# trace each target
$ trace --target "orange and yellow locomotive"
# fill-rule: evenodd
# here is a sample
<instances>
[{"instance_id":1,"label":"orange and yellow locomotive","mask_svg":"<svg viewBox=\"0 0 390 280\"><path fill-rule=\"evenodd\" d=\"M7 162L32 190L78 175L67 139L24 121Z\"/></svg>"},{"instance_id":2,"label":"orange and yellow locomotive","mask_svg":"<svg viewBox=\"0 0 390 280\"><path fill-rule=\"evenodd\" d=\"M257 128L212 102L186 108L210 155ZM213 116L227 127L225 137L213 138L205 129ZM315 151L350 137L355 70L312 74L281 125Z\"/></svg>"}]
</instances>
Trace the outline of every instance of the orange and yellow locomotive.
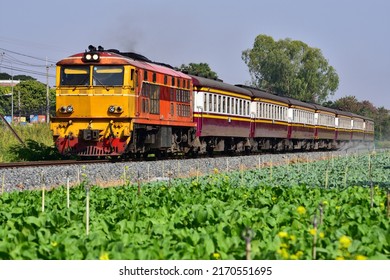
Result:
<instances>
[{"instance_id":1,"label":"orange and yellow locomotive","mask_svg":"<svg viewBox=\"0 0 390 280\"><path fill-rule=\"evenodd\" d=\"M57 63L56 76L56 116L51 119L51 126L56 146L61 154L75 154L81 156L103 156L138 155L150 153L189 153L191 148L190 142L195 141L195 125L192 120L192 88L191 77L166 65L154 63L142 56L132 53L121 53L116 50L105 50L101 47L89 46L89 50L63 59Z\"/></svg>"}]
</instances>

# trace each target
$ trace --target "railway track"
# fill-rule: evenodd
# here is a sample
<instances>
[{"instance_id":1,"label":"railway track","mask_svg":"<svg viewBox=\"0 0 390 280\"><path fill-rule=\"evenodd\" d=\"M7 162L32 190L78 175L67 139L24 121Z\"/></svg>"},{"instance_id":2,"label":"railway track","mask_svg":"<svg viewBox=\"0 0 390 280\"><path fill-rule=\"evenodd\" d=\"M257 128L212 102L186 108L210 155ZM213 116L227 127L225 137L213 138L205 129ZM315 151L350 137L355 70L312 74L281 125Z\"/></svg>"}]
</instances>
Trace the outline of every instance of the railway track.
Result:
<instances>
[{"instance_id":1,"label":"railway track","mask_svg":"<svg viewBox=\"0 0 390 280\"><path fill-rule=\"evenodd\" d=\"M38 161L34 161L16 162L4 163L0 163L0 169L15 168L31 167L48 166L72 165L83 165L101 163L114 162L111 160L102 159L98 160L58 160Z\"/></svg>"},{"instance_id":2,"label":"railway track","mask_svg":"<svg viewBox=\"0 0 390 280\"><path fill-rule=\"evenodd\" d=\"M127 161L108 159L92 160L67 160L24 162L10 163L0 163L0 187L2 192L39 189L43 186L46 188L53 188L66 184L68 180L71 185L79 185L83 178L92 184L100 186L118 186L131 183L135 183L140 180L145 181L156 180L160 178L193 177L201 176L218 172L231 172L239 170L247 170L279 165L301 163L307 163L342 156L347 156L355 153L351 151L347 152L333 152L298 153L278 154L268 154L241 156L222 157L218 156L202 158L201 157L188 159L178 158L160 159L162 160L151 159L135 160Z\"/></svg>"},{"instance_id":3,"label":"railway track","mask_svg":"<svg viewBox=\"0 0 390 280\"><path fill-rule=\"evenodd\" d=\"M172 156L174 157L158 158L154 157L150 158L132 159L128 159L126 160L118 158L112 159L74 159L58 160L36 161L11 162L9 163L0 163L0 169L30 167L49 166L84 165L104 163L129 162L140 162L155 161L174 160L178 160L191 159L191 157L179 156ZM200 155L195 159L216 159L222 157L230 157L255 156L259 156L280 154L288 156L296 154L301 152L291 152L289 153L254 153L243 155L245 154L237 154L233 155L219 154L217 153L212 156L204 155ZM330 154L336 151L313 151L307 154L324 153L328 153Z\"/></svg>"}]
</instances>

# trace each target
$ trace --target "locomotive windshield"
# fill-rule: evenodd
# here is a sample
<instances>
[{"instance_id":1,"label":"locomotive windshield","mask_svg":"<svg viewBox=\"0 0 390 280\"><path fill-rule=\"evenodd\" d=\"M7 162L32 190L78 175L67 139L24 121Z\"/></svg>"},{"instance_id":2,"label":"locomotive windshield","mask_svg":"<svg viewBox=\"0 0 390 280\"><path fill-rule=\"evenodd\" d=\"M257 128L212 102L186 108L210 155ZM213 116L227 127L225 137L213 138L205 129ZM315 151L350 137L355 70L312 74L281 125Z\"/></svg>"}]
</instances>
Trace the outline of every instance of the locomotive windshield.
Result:
<instances>
[{"instance_id":1,"label":"locomotive windshield","mask_svg":"<svg viewBox=\"0 0 390 280\"><path fill-rule=\"evenodd\" d=\"M93 85L96 86L100 85L105 86L119 86L123 85L123 74L124 70L122 66L94 66L93 69Z\"/></svg>"},{"instance_id":2,"label":"locomotive windshield","mask_svg":"<svg viewBox=\"0 0 390 280\"><path fill-rule=\"evenodd\" d=\"M60 85L67 86L76 86L89 85L90 70L89 66L69 66L65 67L61 67L61 78Z\"/></svg>"},{"instance_id":3,"label":"locomotive windshield","mask_svg":"<svg viewBox=\"0 0 390 280\"><path fill-rule=\"evenodd\" d=\"M124 78L124 70L123 66L92 66L93 68L89 66L63 66L61 69L61 78L60 85L65 86L90 86L90 81L91 69L92 71L92 80L93 86L122 86Z\"/></svg>"}]
</instances>

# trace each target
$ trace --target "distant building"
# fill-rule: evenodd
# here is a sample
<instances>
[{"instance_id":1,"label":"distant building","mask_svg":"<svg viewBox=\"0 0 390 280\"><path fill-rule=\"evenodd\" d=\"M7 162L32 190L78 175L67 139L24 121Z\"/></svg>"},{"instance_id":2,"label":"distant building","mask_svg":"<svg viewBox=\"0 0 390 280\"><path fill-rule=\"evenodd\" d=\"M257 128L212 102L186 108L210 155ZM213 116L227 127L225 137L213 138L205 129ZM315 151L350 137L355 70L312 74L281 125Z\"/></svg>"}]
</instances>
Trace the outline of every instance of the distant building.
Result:
<instances>
[{"instance_id":1,"label":"distant building","mask_svg":"<svg viewBox=\"0 0 390 280\"><path fill-rule=\"evenodd\" d=\"M18 80L14 80L8 79L10 80L0 80L0 87L11 87L16 85L20 83L22 81Z\"/></svg>"}]
</instances>

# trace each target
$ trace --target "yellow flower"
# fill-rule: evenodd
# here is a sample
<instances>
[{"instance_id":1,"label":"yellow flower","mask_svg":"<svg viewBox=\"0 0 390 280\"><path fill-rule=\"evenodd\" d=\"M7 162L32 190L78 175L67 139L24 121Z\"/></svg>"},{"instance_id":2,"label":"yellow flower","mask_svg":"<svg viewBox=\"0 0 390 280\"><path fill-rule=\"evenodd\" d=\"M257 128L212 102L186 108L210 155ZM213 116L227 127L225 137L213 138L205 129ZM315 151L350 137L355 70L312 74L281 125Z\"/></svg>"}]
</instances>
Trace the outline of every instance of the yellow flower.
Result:
<instances>
[{"instance_id":1,"label":"yellow flower","mask_svg":"<svg viewBox=\"0 0 390 280\"><path fill-rule=\"evenodd\" d=\"M282 248L284 249L281 249L281 255L284 259L288 259L289 257L289 255L286 249Z\"/></svg>"},{"instance_id":2,"label":"yellow flower","mask_svg":"<svg viewBox=\"0 0 390 280\"><path fill-rule=\"evenodd\" d=\"M221 255L217 252L216 252L212 254L212 259L217 260L221 259Z\"/></svg>"},{"instance_id":3,"label":"yellow flower","mask_svg":"<svg viewBox=\"0 0 390 280\"><path fill-rule=\"evenodd\" d=\"M285 243L281 243L280 246L282 248L288 248L288 245Z\"/></svg>"},{"instance_id":4,"label":"yellow flower","mask_svg":"<svg viewBox=\"0 0 390 280\"><path fill-rule=\"evenodd\" d=\"M296 236L294 235L290 235L290 239L291 241L295 241L296 240Z\"/></svg>"},{"instance_id":5,"label":"yellow flower","mask_svg":"<svg viewBox=\"0 0 390 280\"><path fill-rule=\"evenodd\" d=\"M309 233L314 236L315 234L316 236L317 230L318 229L313 228L309 230Z\"/></svg>"},{"instance_id":6,"label":"yellow flower","mask_svg":"<svg viewBox=\"0 0 390 280\"><path fill-rule=\"evenodd\" d=\"M214 174L218 174L219 172L220 171L216 168L214 168L213 172L214 170Z\"/></svg>"},{"instance_id":7,"label":"yellow flower","mask_svg":"<svg viewBox=\"0 0 390 280\"><path fill-rule=\"evenodd\" d=\"M100 255L99 259L102 260L109 260L109 256L107 252L102 252Z\"/></svg>"},{"instance_id":8,"label":"yellow flower","mask_svg":"<svg viewBox=\"0 0 390 280\"><path fill-rule=\"evenodd\" d=\"M282 231L278 233L278 235L280 238L284 238L288 237L288 233L283 231Z\"/></svg>"},{"instance_id":9,"label":"yellow flower","mask_svg":"<svg viewBox=\"0 0 390 280\"><path fill-rule=\"evenodd\" d=\"M52 241L51 244L53 247L57 247L58 245L59 244L55 241Z\"/></svg>"},{"instance_id":10,"label":"yellow flower","mask_svg":"<svg viewBox=\"0 0 390 280\"><path fill-rule=\"evenodd\" d=\"M296 254L297 257L299 258L303 256L303 252L302 251L298 251Z\"/></svg>"},{"instance_id":11,"label":"yellow flower","mask_svg":"<svg viewBox=\"0 0 390 280\"><path fill-rule=\"evenodd\" d=\"M344 260L344 257L342 256L338 256L337 255L336 260Z\"/></svg>"},{"instance_id":12,"label":"yellow flower","mask_svg":"<svg viewBox=\"0 0 390 280\"><path fill-rule=\"evenodd\" d=\"M325 237L323 236L325 236L323 232L321 232L320 231L319 236L321 239Z\"/></svg>"},{"instance_id":13,"label":"yellow flower","mask_svg":"<svg viewBox=\"0 0 390 280\"><path fill-rule=\"evenodd\" d=\"M335 209L338 210L342 207L340 206L336 206Z\"/></svg>"},{"instance_id":14,"label":"yellow flower","mask_svg":"<svg viewBox=\"0 0 390 280\"><path fill-rule=\"evenodd\" d=\"M344 235L342 236L341 236L339 240L340 246L342 248L347 248L351 245L352 241L350 238Z\"/></svg>"},{"instance_id":15,"label":"yellow flower","mask_svg":"<svg viewBox=\"0 0 390 280\"><path fill-rule=\"evenodd\" d=\"M366 257L362 255L357 255L356 258L356 260L367 260L367 257Z\"/></svg>"},{"instance_id":16,"label":"yellow flower","mask_svg":"<svg viewBox=\"0 0 390 280\"><path fill-rule=\"evenodd\" d=\"M301 206L300 206L296 208L298 209L297 210L298 214L302 215L306 213L306 211L305 207Z\"/></svg>"},{"instance_id":17,"label":"yellow flower","mask_svg":"<svg viewBox=\"0 0 390 280\"><path fill-rule=\"evenodd\" d=\"M321 203L324 205L328 205L328 200L327 202L326 200Z\"/></svg>"}]
</instances>

